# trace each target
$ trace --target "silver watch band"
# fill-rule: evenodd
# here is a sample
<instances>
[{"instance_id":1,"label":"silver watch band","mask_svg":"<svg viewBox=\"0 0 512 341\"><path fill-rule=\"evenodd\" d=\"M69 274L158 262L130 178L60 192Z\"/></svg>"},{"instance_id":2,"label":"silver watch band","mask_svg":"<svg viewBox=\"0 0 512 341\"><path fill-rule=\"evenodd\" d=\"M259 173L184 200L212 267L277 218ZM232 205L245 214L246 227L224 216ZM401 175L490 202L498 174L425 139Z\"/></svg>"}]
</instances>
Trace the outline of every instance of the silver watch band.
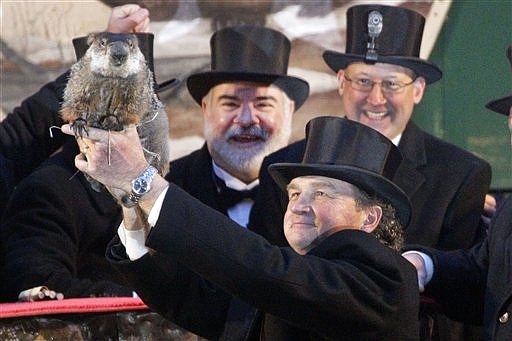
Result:
<instances>
[{"instance_id":1,"label":"silver watch band","mask_svg":"<svg viewBox=\"0 0 512 341\"><path fill-rule=\"evenodd\" d=\"M157 172L157 169L150 164L147 169L138 177L132 181L132 188L131 193L123 196L121 200L124 207L130 208L136 206L142 196L149 192L152 179ZM146 186L141 192L139 192L141 189L136 190L136 184L139 182L145 182Z\"/></svg>"},{"instance_id":2,"label":"silver watch band","mask_svg":"<svg viewBox=\"0 0 512 341\"><path fill-rule=\"evenodd\" d=\"M132 191L132 193L127 194L122 197L121 201L124 207L130 208L133 207L137 205L139 201L142 196L139 196L135 195Z\"/></svg>"}]
</instances>

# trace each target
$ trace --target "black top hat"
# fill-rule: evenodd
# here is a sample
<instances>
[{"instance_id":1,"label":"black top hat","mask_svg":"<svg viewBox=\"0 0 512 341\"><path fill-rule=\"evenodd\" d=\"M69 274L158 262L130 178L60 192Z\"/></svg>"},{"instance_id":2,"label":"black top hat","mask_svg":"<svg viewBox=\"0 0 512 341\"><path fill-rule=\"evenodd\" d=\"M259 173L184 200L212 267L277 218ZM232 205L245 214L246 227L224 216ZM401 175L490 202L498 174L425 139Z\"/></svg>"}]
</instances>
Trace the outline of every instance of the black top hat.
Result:
<instances>
[{"instance_id":1,"label":"black top hat","mask_svg":"<svg viewBox=\"0 0 512 341\"><path fill-rule=\"evenodd\" d=\"M438 67L420 58L419 55L425 19L422 15L414 11L400 7L376 5L359 5L348 8L347 13L347 20L346 54L333 51L324 51L323 57L328 66L336 72L341 69L345 69L350 64L354 62L362 62L370 64L379 63L385 63L399 65L413 70L417 75L425 78L427 83L432 83L442 78L442 72Z\"/></svg>"},{"instance_id":2,"label":"black top hat","mask_svg":"<svg viewBox=\"0 0 512 341\"><path fill-rule=\"evenodd\" d=\"M295 103L296 110L304 103L309 93L309 86L307 82L299 78L287 75L288 64L290 51L290 41L281 33L275 30L264 27L248 25L243 25L224 28L214 33L210 40L211 54L211 71L193 74L188 77L187 86L190 93L197 103L201 104L202 99L212 87L218 84L233 81L247 81L274 84L283 90Z\"/></svg>"},{"instance_id":3,"label":"black top hat","mask_svg":"<svg viewBox=\"0 0 512 341\"><path fill-rule=\"evenodd\" d=\"M338 179L352 184L372 195L376 196L388 202L395 208L398 218L405 228L409 222L411 213L411 204L406 194L396 185L392 181L394 175L402 160L402 155L396 146L387 138L375 130L357 122L343 118L328 116L315 118L309 121L306 127L306 147L302 163L276 163L269 166L269 171L276 183L284 190L292 179L300 176L315 175Z\"/></svg>"},{"instance_id":4,"label":"black top hat","mask_svg":"<svg viewBox=\"0 0 512 341\"><path fill-rule=\"evenodd\" d=\"M153 45L154 37L153 33L129 33L136 36L138 41L139 47L145 58L149 68L153 74L155 81L155 92L161 92L177 85L178 85L179 81L174 78L158 84L156 81L154 70ZM89 47L88 40L88 36L84 36L78 37L72 40L75 52L76 58L78 61L84 55ZM127 33L109 33L121 37Z\"/></svg>"},{"instance_id":5,"label":"black top hat","mask_svg":"<svg viewBox=\"0 0 512 341\"><path fill-rule=\"evenodd\" d=\"M487 108L494 111L508 116L510 111L510 109L512 106L512 95L507 96L503 97L493 100L486 104L486 108ZM507 50L507 56L512 67L512 46L509 46Z\"/></svg>"}]
</instances>

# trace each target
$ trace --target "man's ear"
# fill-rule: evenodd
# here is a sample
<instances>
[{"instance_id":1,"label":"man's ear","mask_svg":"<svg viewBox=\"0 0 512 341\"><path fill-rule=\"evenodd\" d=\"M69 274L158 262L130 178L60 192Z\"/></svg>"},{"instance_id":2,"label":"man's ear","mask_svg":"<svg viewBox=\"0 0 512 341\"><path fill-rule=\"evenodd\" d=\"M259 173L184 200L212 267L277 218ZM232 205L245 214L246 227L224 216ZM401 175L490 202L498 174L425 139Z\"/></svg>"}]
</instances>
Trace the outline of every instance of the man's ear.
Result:
<instances>
[{"instance_id":1,"label":"man's ear","mask_svg":"<svg viewBox=\"0 0 512 341\"><path fill-rule=\"evenodd\" d=\"M413 95L414 103L416 104L420 103L423 97L426 86L426 80L422 77L417 77L413 84L414 84L414 97Z\"/></svg>"},{"instance_id":2,"label":"man's ear","mask_svg":"<svg viewBox=\"0 0 512 341\"><path fill-rule=\"evenodd\" d=\"M337 73L338 91L339 95L341 96L343 95L343 91L344 75L344 71L343 69L339 69Z\"/></svg>"},{"instance_id":3,"label":"man's ear","mask_svg":"<svg viewBox=\"0 0 512 341\"><path fill-rule=\"evenodd\" d=\"M371 233L379 224L382 218L382 216L383 212L381 207L376 205L374 205L367 209L366 210L366 217L363 222L360 228L362 230L368 233Z\"/></svg>"}]
</instances>

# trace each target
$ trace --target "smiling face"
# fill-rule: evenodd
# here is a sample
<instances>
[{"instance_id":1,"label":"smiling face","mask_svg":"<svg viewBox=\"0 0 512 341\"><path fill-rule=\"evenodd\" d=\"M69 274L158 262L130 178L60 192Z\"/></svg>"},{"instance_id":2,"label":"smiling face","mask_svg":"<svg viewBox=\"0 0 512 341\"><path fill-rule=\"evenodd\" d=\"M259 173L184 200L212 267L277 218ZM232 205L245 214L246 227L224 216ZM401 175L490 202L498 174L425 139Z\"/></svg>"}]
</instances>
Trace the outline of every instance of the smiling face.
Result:
<instances>
[{"instance_id":1,"label":"smiling face","mask_svg":"<svg viewBox=\"0 0 512 341\"><path fill-rule=\"evenodd\" d=\"M380 84L376 84L368 91L355 90L347 79L363 82L396 82L407 84L414 80L410 70L400 66L380 63L372 65L361 63L352 63L344 70L339 70L337 75L339 87L338 91L342 99L343 111L346 117L375 129L390 139L394 138L403 132L413 113L414 105L418 104L422 99L426 83L424 78L418 76L412 84L405 86L397 93L383 93Z\"/></svg>"},{"instance_id":2,"label":"smiling face","mask_svg":"<svg viewBox=\"0 0 512 341\"><path fill-rule=\"evenodd\" d=\"M258 83L235 82L233 83L225 83L214 86L203 100L202 105L204 116L204 135L211 155L215 162L226 171L243 181L249 183L258 177L261 164L265 156L287 145L291 136L292 122L292 115L294 111L294 102L290 100L282 90L275 86Z\"/></svg>"},{"instance_id":3,"label":"smiling face","mask_svg":"<svg viewBox=\"0 0 512 341\"><path fill-rule=\"evenodd\" d=\"M284 218L284 233L291 247L299 254L305 254L320 242L335 232L347 229L360 229L370 232L377 226L380 220L379 212L375 212L373 207L369 209L362 209L356 205L356 187L344 181L321 176L303 176L292 179L287 188L289 201Z\"/></svg>"}]
</instances>

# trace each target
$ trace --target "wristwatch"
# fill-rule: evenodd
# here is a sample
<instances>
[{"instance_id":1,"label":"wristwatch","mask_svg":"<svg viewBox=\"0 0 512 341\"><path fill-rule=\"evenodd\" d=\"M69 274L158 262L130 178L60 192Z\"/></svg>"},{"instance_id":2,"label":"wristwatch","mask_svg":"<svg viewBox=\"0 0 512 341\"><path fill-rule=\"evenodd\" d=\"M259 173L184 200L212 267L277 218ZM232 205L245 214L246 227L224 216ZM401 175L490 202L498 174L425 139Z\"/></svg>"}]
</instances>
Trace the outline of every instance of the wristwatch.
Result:
<instances>
[{"instance_id":1,"label":"wristwatch","mask_svg":"<svg viewBox=\"0 0 512 341\"><path fill-rule=\"evenodd\" d=\"M147 169L138 177L132 181L132 186L131 193L127 195L123 196L122 201L123 205L128 208L133 207L137 204L142 196L149 192L151 188L151 183L154 176L157 172L157 169L150 164Z\"/></svg>"}]
</instances>

